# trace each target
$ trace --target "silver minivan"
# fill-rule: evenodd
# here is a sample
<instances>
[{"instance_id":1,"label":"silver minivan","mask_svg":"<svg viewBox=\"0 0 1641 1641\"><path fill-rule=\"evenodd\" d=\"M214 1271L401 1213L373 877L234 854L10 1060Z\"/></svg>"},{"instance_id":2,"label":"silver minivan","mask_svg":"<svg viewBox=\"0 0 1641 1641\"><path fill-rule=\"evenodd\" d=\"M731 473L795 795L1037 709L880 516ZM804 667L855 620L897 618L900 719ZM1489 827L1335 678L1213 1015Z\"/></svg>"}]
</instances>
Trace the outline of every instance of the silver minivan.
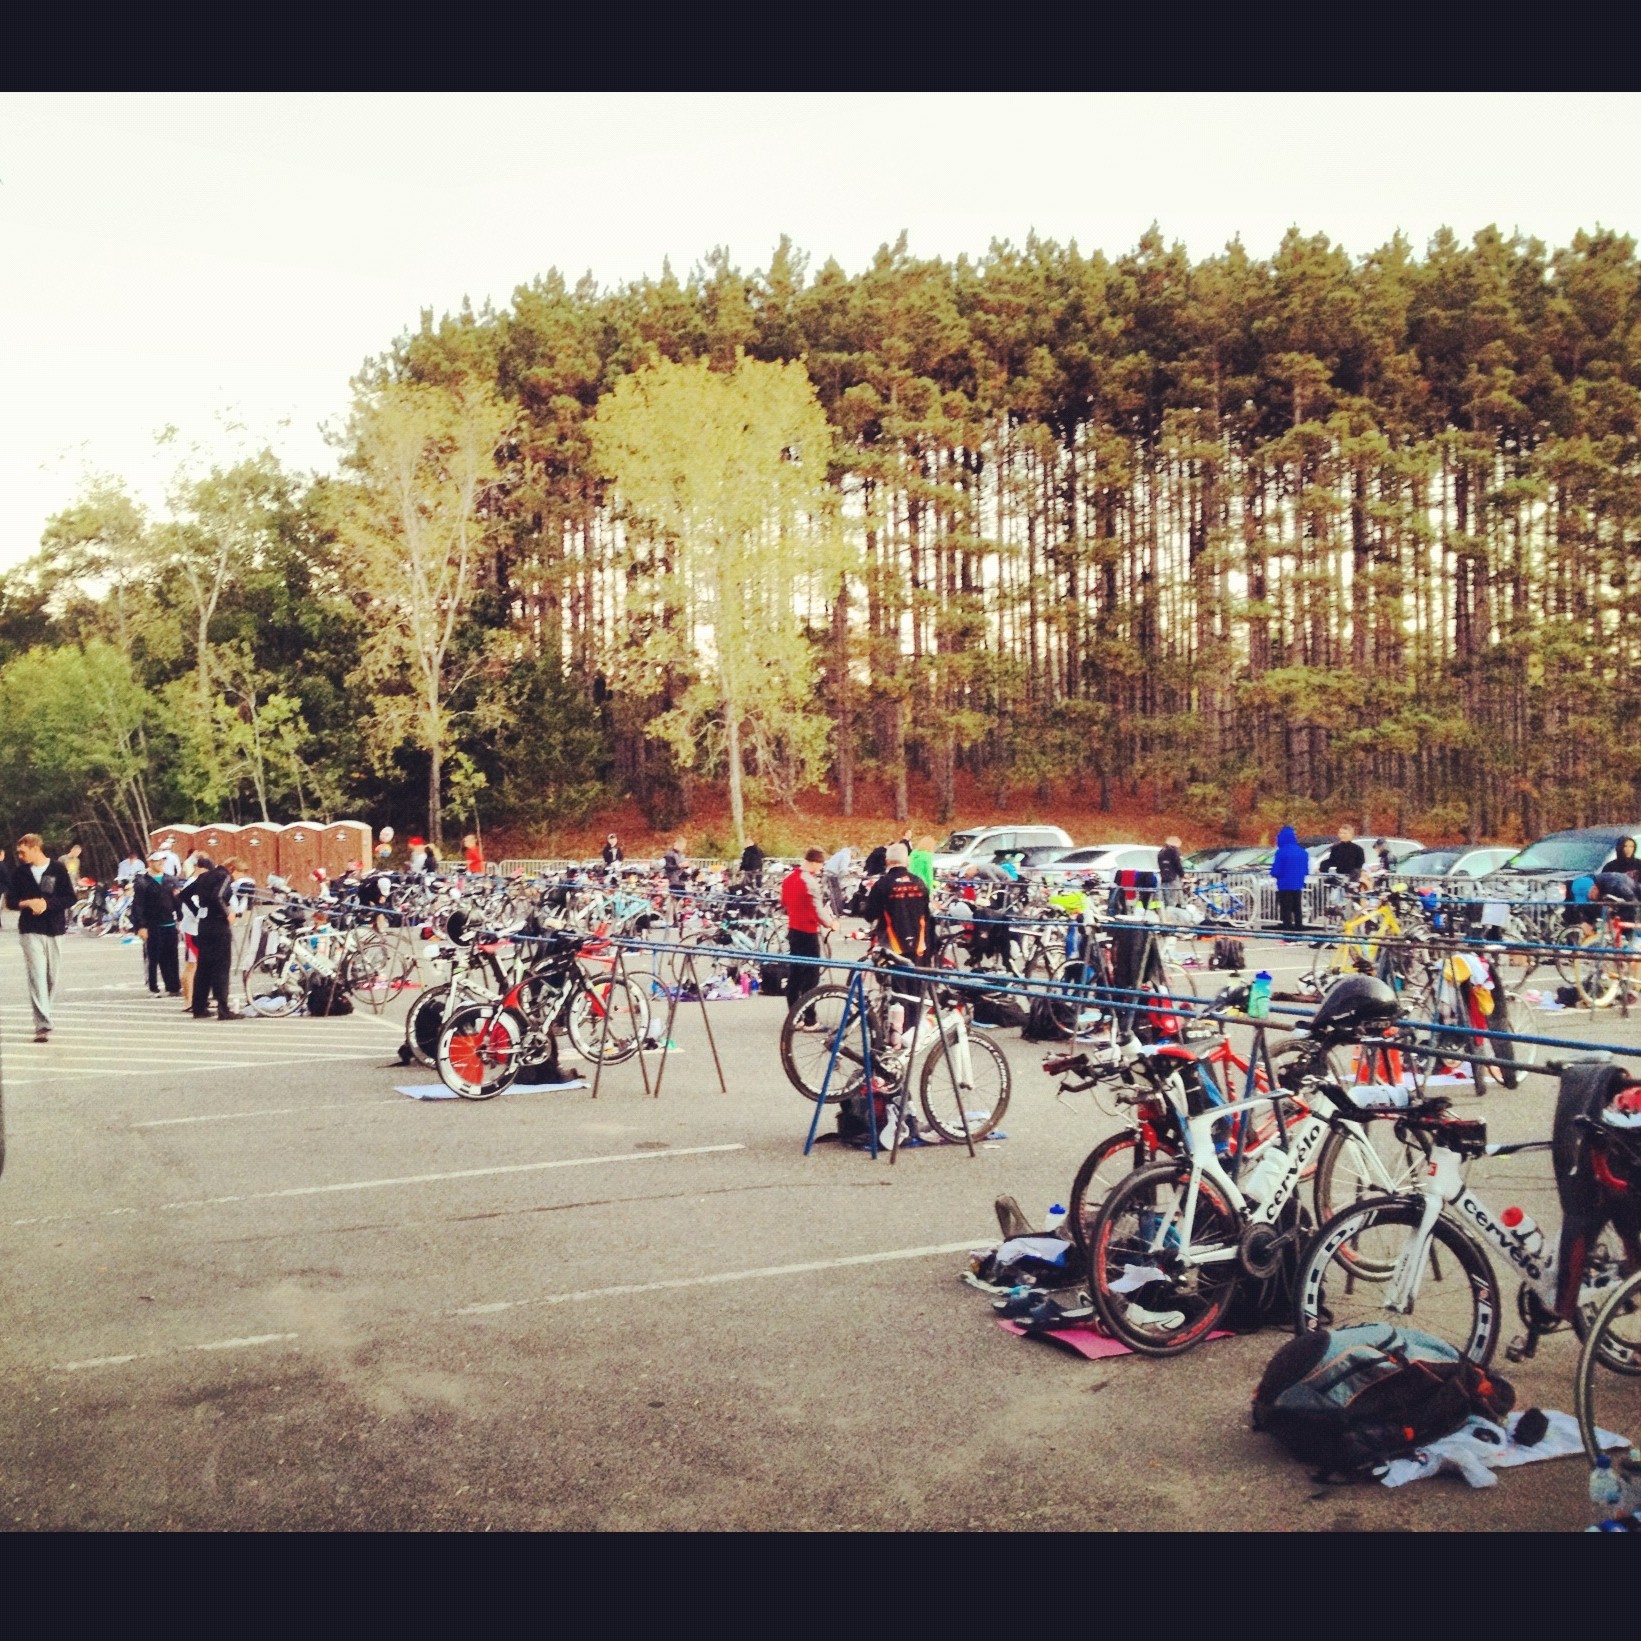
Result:
<instances>
[{"instance_id":1,"label":"silver minivan","mask_svg":"<svg viewBox=\"0 0 1641 1641\"><path fill-rule=\"evenodd\" d=\"M1058 827L1030 825L997 825L955 831L932 856L933 871L943 874L953 873L970 863L990 862L1001 853L1040 847L1072 848L1072 841L1067 833Z\"/></svg>"}]
</instances>

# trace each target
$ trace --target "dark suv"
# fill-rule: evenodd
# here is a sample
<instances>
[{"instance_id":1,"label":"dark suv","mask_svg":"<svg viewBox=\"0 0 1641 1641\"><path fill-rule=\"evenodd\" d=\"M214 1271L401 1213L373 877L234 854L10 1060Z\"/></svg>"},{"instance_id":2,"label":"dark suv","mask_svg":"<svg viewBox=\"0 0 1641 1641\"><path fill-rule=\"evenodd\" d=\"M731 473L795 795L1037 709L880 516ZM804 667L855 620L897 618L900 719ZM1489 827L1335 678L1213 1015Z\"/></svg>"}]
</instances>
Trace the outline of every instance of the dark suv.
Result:
<instances>
[{"instance_id":1,"label":"dark suv","mask_svg":"<svg viewBox=\"0 0 1641 1641\"><path fill-rule=\"evenodd\" d=\"M1641 823L1627 826L1613 825L1562 830L1540 838L1509 860L1495 875L1506 877L1565 875L1570 877L1597 872L1615 854L1619 840L1626 835L1641 839Z\"/></svg>"}]
</instances>

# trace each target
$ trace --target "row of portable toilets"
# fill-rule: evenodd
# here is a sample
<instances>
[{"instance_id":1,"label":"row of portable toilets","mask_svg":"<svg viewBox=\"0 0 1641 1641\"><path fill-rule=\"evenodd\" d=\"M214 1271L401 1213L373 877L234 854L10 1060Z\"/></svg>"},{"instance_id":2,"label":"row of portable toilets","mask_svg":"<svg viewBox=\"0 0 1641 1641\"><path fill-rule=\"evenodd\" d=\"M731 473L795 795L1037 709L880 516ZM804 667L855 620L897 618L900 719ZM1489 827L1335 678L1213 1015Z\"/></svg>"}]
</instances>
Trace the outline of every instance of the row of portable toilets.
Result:
<instances>
[{"instance_id":1,"label":"row of portable toilets","mask_svg":"<svg viewBox=\"0 0 1641 1641\"><path fill-rule=\"evenodd\" d=\"M264 885L271 875L278 875L300 894L310 888L320 868L332 879L371 862L371 829L360 821L342 821L325 824L302 821L281 825L260 822L245 825L167 826L149 834L150 850L171 850L180 860L197 849L219 862L236 857L244 874Z\"/></svg>"}]
</instances>

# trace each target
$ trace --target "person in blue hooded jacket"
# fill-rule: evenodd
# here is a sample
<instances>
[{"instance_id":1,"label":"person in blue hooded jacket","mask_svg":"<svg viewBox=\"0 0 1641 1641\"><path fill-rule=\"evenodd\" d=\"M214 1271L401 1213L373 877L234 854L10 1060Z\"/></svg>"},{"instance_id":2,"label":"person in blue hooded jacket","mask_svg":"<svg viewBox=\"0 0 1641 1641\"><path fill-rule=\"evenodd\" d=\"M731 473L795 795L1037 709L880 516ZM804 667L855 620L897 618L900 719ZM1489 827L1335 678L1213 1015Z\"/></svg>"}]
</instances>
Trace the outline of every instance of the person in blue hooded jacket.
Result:
<instances>
[{"instance_id":1,"label":"person in blue hooded jacket","mask_svg":"<svg viewBox=\"0 0 1641 1641\"><path fill-rule=\"evenodd\" d=\"M1302 927L1302 898L1304 886L1310 871L1310 858L1306 850L1298 844L1296 832L1291 826L1285 826L1279 831L1271 873L1276 882L1279 925L1282 930L1299 931Z\"/></svg>"}]
</instances>

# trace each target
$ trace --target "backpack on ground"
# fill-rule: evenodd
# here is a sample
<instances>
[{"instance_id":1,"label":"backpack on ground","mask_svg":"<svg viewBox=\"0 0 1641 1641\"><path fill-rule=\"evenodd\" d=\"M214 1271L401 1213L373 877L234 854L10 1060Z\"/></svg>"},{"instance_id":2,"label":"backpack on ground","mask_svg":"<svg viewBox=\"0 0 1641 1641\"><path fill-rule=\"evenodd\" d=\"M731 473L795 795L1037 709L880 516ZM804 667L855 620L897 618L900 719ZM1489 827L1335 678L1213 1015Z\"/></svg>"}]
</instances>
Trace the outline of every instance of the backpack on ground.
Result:
<instances>
[{"instance_id":1,"label":"backpack on ground","mask_svg":"<svg viewBox=\"0 0 1641 1641\"><path fill-rule=\"evenodd\" d=\"M785 992L788 974L788 965L776 963L763 963L758 969L758 989L761 996L782 996Z\"/></svg>"},{"instance_id":2,"label":"backpack on ground","mask_svg":"<svg viewBox=\"0 0 1641 1641\"><path fill-rule=\"evenodd\" d=\"M1245 969L1246 963L1245 945L1241 940L1227 936L1218 936L1213 941L1209 967L1213 969L1239 973Z\"/></svg>"},{"instance_id":3,"label":"backpack on ground","mask_svg":"<svg viewBox=\"0 0 1641 1641\"><path fill-rule=\"evenodd\" d=\"M1296 1457L1318 1467L1318 1480L1333 1474L1352 1477L1456 1430L1474 1414L1500 1422L1515 1404L1515 1390L1506 1380L1486 1373L1445 1342L1415 1330L1384 1323L1299 1334L1282 1346L1268 1365L1253 1398L1252 1425L1277 1437Z\"/></svg>"},{"instance_id":4,"label":"backpack on ground","mask_svg":"<svg viewBox=\"0 0 1641 1641\"><path fill-rule=\"evenodd\" d=\"M1000 1028L1024 1029L1029 1023L1030 1016L1027 1010L1011 1000L988 993L981 993L975 1000L973 1008L973 1018L976 1024Z\"/></svg>"},{"instance_id":5,"label":"backpack on ground","mask_svg":"<svg viewBox=\"0 0 1641 1641\"><path fill-rule=\"evenodd\" d=\"M310 984L306 996L306 1012L311 1016L344 1016L354 1013L354 1005L339 978L331 976L316 976Z\"/></svg>"},{"instance_id":6,"label":"backpack on ground","mask_svg":"<svg viewBox=\"0 0 1641 1641\"><path fill-rule=\"evenodd\" d=\"M1045 994L1033 996L1022 1031L1022 1039L1029 1042L1061 1042L1070 1040L1074 1034L1062 1021L1051 997Z\"/></svg>"}]
</instances>

